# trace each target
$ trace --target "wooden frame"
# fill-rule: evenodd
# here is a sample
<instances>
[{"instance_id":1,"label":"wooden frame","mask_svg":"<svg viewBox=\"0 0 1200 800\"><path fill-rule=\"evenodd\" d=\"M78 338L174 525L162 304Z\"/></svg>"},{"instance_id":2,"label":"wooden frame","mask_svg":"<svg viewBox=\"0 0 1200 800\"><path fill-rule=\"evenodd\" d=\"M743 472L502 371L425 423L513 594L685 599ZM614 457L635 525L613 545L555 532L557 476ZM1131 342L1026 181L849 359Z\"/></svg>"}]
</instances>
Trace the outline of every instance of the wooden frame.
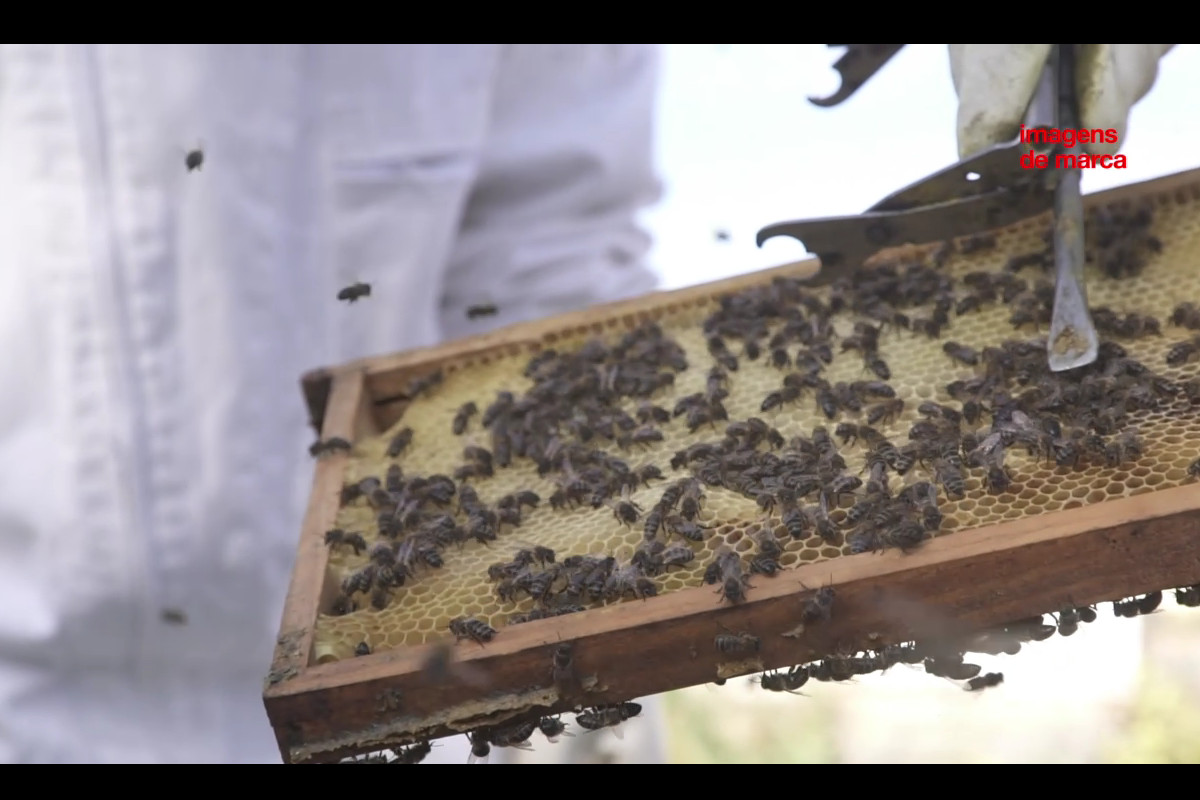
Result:
<instances>
[{"instance_id":1,"label":"wooden frame","mask_svg":"<svg viewBox=\"0 0 1200 800\"><path fill-rule=\"evenodd\" d=\"M488 681L430 681L421 669L437 645L397 650L324 665L312 663L314 623L336 590L325 581L328 552L322 537L336 516L346 457L338 454L318 462L264 701L285 762L323 761L467 731L479 725L632 699L727 677L808 662L830 653L867 649L903 641L952 637L1048 611L1200 583L1200 487L1179 487L938 537L913 553L863 554L803 565L757 584L748 601L736 606L721 603L711 587L688 589L658 597L515 626L486 646L462 643L455 658ZM430 348L361 361L304 376L303 387L314 425L324 437L362 438L389 427L404 412L406 382L448 361L537 348L553 332L582 329L608 330L617 322L635 322L646 314L760 283L776 274L799 274L816 266L813 260L762 272L599 307ZM1087 206L1167 192L1197 193L1200 170L1087 196ZM574 642L578 674L596 679L586 696L561 697L551 678L552 653L564 641ZM781 635L796 628L801 607L816 588L836 586L833 620L813 625L799 638ZM723 630L752 632L762 640L762 651L754 660L731 663L714 649L713 638Z\"/></svg>"}]
</instances>

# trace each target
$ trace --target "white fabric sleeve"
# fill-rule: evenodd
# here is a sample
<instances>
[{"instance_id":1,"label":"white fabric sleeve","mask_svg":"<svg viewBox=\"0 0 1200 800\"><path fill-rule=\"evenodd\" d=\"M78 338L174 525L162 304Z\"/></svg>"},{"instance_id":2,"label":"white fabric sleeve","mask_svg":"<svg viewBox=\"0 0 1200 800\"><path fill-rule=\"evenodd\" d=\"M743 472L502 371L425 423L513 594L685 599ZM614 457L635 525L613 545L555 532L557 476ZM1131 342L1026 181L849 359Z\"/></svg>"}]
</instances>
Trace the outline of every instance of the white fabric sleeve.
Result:
<instances>
[{"instance_id":1,"label":"white fabric sleeve","mask_svg":"<svg viewBox=\"0 0 1200 800\"><path fill-rule=\"evenodd\" d=\"M637 210L657 200L661 191L654 167L654 114L660 56L655 45L507 45L500 70L491 123L477 178L464 210L460 237L450 260L443 288L443 336L452 338L652 291L658 277L643 263L651 241L637 223ZM465 317L468 306L494 303L500 310L497 316L471 321Z\"/></svg>"}]
</instances>

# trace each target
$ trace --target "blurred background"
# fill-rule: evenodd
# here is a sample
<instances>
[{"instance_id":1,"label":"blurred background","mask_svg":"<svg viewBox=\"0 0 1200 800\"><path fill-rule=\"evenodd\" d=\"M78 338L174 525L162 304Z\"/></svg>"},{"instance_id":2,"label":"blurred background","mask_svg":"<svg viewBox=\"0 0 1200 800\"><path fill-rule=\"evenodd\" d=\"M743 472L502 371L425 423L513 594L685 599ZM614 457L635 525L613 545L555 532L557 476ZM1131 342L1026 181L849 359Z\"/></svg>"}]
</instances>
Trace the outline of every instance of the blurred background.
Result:
<instances>
[{"instance_id":1,"label":"blurred background","mask_svg":"<svg viewBox=\"0 0 1200 800\"><path fill-rule=\"evenodd\" d=\"M1168 592L1158 613L1136 619L1115 619L1110 604L1100 607L1098 620L1072 635L1026 645L1017 656L973 656L967 660L1004 675L1002 686L976 693L907 666L841 684L807 683L801 696L765 692L747 678L675 692L650 700L662 712L625 723L623 743L603 732L549 746L538 738L534 753L511 753L516 761L664 760L679 763L1045 762L1200 762L1200 609L1178 608ZM820 45L750 45L666 44L657 136L664 197L643 219L656 242L652 257L666 290L711 281L804 258L803 246L782 236L758 250L753 239L761 226L784 220L860 213L884 196L956 161L956 102L945 45L908 45L847 102L829 110L810 105L807 96L828 97L841 83L832 63L845 51ZM1162 60L1156 87L1133 110L1123 148L1129 168L1084 171L1084 192L1097 191L1199 167L1200 104L1193 102L1200 79L1200 47L1180 44Z\"/></svg>"},{"instance_id":2,"label":"blurred background","mask_svg":"<svg viewBox=\"0 0 1200 800\"><path fill-rule=\"evenodd\" d=\"M844 684L806 684L803 696L769 694L745 679L680 691L663 697L665 757L672 762L1200 762L1200 609L1178 609L1169 594L1158 613L1139 619L1116 619L1106 604L1094 624L1081 626L1075 636L1028 644L1018 656L968 659L1004 674L1004 685L976 694L907 666ZM665 185L664 198L644 219L655 239L654 261L667 288L677 288L778 265L805 256L801 244L781 236L759 250L753 240L758 229L775 221L860 213L887 194L950 164L958 158L955 134L956 101L945 44L909 44L847 102L828 110L811 105L805 98L829 96L841 83L832 63L845 51L820 45L684 45L666 45L658 135L658 158ZM1180 44L1162 60L1155 88L1133 110L1122 149L1129 161L1127 170L1085 170L1084 192L1091 192L1198 167L1200 47Z\"/></svg>"}]
</instances>

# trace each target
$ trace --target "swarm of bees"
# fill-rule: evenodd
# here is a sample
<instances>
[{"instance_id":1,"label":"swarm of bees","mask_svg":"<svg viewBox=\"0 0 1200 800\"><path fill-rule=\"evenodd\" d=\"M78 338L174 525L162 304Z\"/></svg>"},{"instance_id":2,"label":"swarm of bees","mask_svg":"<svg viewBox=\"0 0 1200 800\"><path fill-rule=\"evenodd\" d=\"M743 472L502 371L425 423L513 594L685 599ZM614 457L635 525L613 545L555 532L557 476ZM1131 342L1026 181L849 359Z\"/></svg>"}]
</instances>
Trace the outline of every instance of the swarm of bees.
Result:
<instances>
[{"instance_id":1,"label":"swarm of bees","mask_svg":"<svg viewBox=\"0 0 1200 800\"><path fill-rule=\"evenodd\" d=\"M1096 363L1063 375L1048 371L1045 336L1055 297L1047 251L1015 256L998 272L973 272L956 279L942 268L957 248L948 242L924 261L864 268L818 292L791 277L722 297L703 323L703 351L690 353L653 321L644 323L614 340L592 339L573 351L544 349L529 360L522 372L530 387L464 402L453 414L448 434L470 437L452 474L410 475L398 464L421 442L445 433L401 427L386 443L387 472L342 487L341 502L371 508L375 530L330 529L325 542L362 560L344 579L332 614L387 608L394 596L469 545L498 551L485 576L498 602L514 611L502 618L464 615L440 623L459 645L485 646L509 626L656 596L669 575L700 568L718 603L741 604L753 595L756 581L780 574L789 544L814 542L849 553L914 550L944 529L944 501L962 500L975 477L990 494L1011 493L1022 481L1017 454L1065 469L1120 468L1144 458L1146 447L1137 418L1182 400L1200 403L1200 379L1178 383L1131 357L1120 342L1164 335L1161 323L1150 315L1099 308L1093 314L1104 339ZM1052 625L1029 619L953 644L906 643L860 654L838 655L761 677L764 690L794 692L808 680L839 681L904 662L978 692L1004 680L963 660L966 652L1015 652L1025 642L1073 633L1096 616L1089 607L1061 609ZM980 347L944 340L941 349L953 374L939 400L898 396L880 346L887 336L908 335L942 340L959 318L1004 304L1015 336ZM613 526L642 533L636 548L606 552L562 552L517 538L529 515L587 513L602 508ZM1114 215L1092 244L1090 257L1112 276L1136 274L1156 246L1145 209ZM737 520L752 547L735 549L716 536L712 494L731 493L758 507L759 521ZM523 747L535 731L560 736L563 723L550 718L473 733L475 755L484 758L491 747ZM776 378L751 417L731 417L732 395L749 361ZM535 466L540 485L484 500L479 486L520 461ZM834 589L817 589L798 610L792 637L832 619ZM760 652L762 631L713 631L715 649L722 657L745 658ZM583 697L570 643L561 645L547 677L564 696ZM587 731L616 724L640 710L629 704L577 711L576 723ZM1179 366L1200 353L1200 335L1166 349L1166 366ZM1200 308L1183 302L1168 320L1172 327L1200 332ZM404 395L411 400L438 391L441 371L414 378ZM781 432L794 408L812 406L821 425ZM1153 612L1153 595L1113 604L1119 616ZM980 235L957 244L963 255L995 248L995 237ZM861 363L861 375L836 380L829 368L847 357ZM685 431L691 442L656 464L653 454ZM1200 605L1200 588L1178 589L1179 604ZM351 448L349 441L326 440L313 455ZM695 374L694 391L672 393L682 374ZM1200 457L1189 471L1200 479Z\"/></svg>"}]
</instances>

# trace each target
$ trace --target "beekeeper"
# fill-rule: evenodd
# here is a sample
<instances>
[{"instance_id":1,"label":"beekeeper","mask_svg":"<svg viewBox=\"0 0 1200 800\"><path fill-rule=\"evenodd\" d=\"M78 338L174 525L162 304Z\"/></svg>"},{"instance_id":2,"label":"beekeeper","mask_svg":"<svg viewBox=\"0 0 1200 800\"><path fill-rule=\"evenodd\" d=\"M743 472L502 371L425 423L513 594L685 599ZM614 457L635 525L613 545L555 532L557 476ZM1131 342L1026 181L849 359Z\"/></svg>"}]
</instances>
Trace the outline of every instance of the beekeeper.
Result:
<instances>
[{"instance_id":1,"label":"beekeeper","mask_svg":"<svg viewBox=\"0 0 1200 800\"><path fill-rule=\"evenodd\" d=\"M261 700L313 470L306 448L314 441L297 380L306 369L438 342L483 329L650 291L656 280L643 261L650 242L633 217L660 192L652 161L657 54L655 45L0 45L0 627L0 762L281 762ZM334 298L355 280L372 284L372 296L350 305ZM466 320L465 308L494 302L501 314L486 322ZM467 762L466 748L438 747L432 757ZM204 161L190 170L188 154L199 148Z\"/></svg>"}]
</instances>

